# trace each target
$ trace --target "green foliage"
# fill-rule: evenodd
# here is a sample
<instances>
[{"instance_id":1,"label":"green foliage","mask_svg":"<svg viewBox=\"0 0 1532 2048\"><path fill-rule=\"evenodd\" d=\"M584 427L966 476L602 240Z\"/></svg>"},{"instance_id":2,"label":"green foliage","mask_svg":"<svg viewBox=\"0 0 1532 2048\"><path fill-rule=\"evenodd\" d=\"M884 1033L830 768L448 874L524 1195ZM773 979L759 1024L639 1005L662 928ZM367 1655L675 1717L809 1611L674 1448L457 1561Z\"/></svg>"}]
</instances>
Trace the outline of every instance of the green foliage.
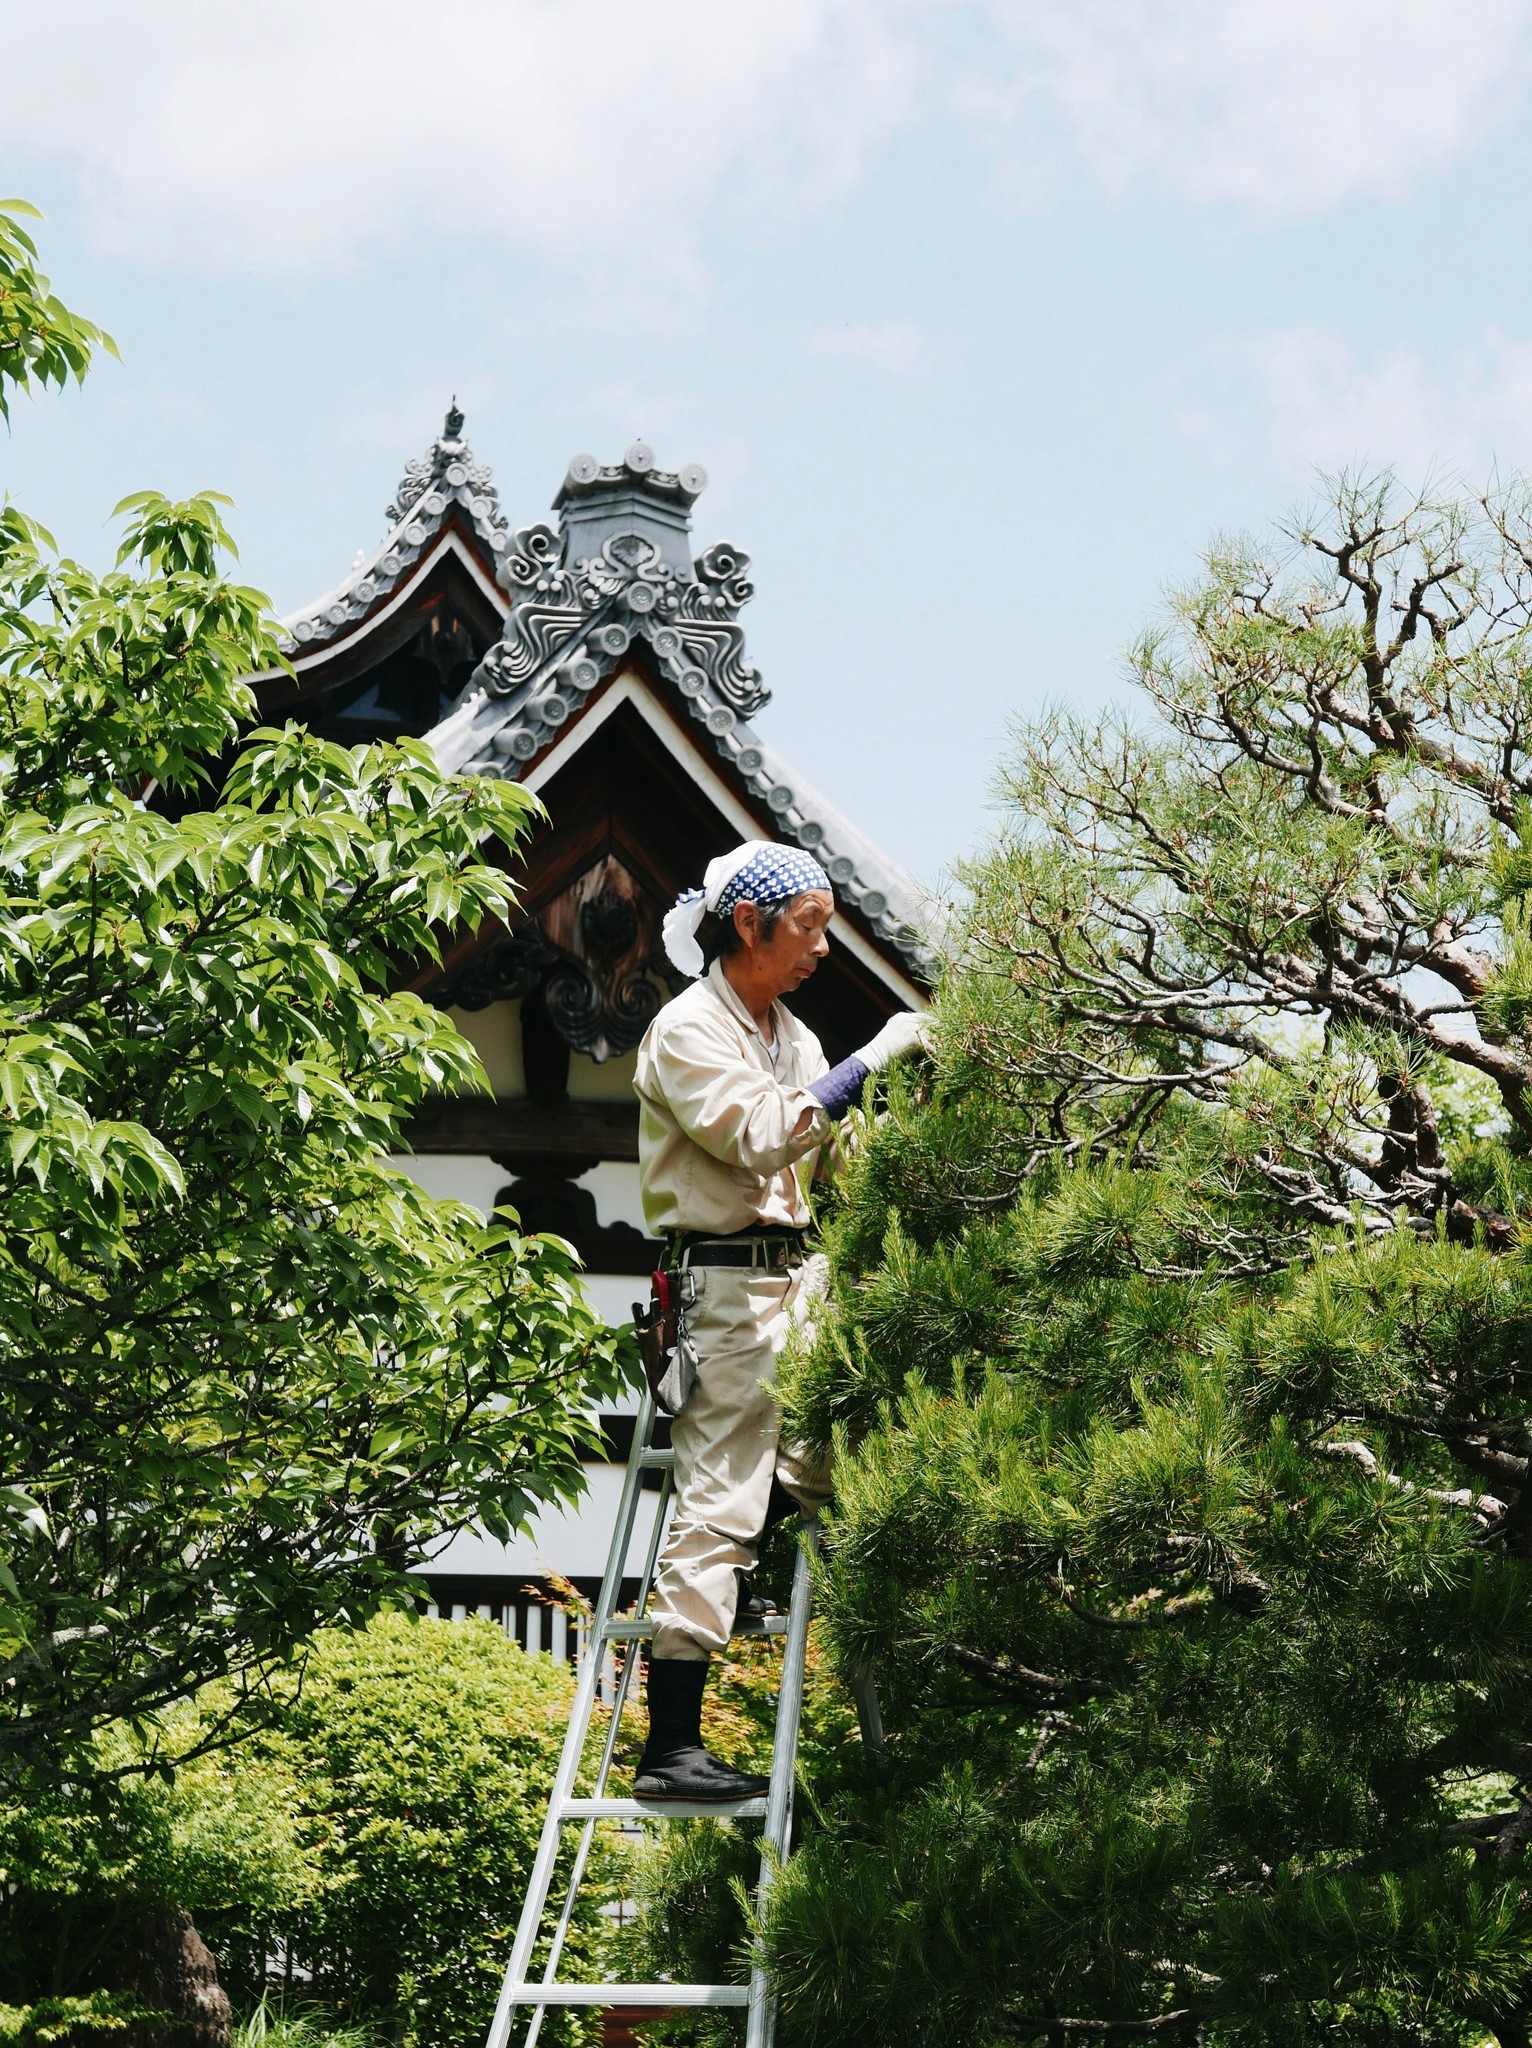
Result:
<instances>
[{"instance_id":1,"label":"green foliage","mask_svg":"<svg viewBox=\"0 0 1532 2048\"><path fill-rule=\"evenodd\" d=\"M448 1623L387 1611L364 1629L326 1629L312 1641L301 1673L275 1680L259 1724L165 1776L123 1768L155 1747L185 1754L225 1723L231 1701L225 1684L170 1712L171 1727L137 1736L119 1725L96 1738L96 1753L69 1783L41 1780L0 1810L0 1993L21 2008L112 1993L130 1978L143 1927L157 1915L184 1910L213 1949L251 2048L364 2048L387 2039L411 2048L479 2048L494 2003L573 1695L573 1675L547 1658L527 1655L489 1622ZM565 1955L566 1975L590 1970L603 1949L603 1866L599 1856ZM576 2014L548 2030L552 2042L585 2040L588 2022Z\"/></svg>"},{"instance_id":2,"label":"green foliage","mask_svg":"<svg viewBox=\"0 0 1532 2048\"><path fill-rule=\"evenodd\" d=\"M760 1865L759 1824L682 1820L658 1828L634 1856L629 1886L640 1913L626 1948L632 1960L623 1973L636 1981L745 1982L751 1966L747 1933ZM744 2022L736 2009L688 2011L645 2025L644 2038L662 2048L737 2048L744 2038Z\"/></svg>"},{"instance_id":3,"label":"green foliage","mask_svg":"<svg viewBox=\"0 0 1532 2048\"><path fill-rule=\"evenodd\" d=\"M231 1987L248 1995L260 1985L260 1960L284 1943L309 1997L340 2021L368 2025L418 2048L479 2048L494 2005L573 1696L573 1675L547 1658L527 1655L489 1622L445 1623L386 1613L363 1632L330 1631L315 1640L301 1686L286 1689L278 1720L231 1759L232 1771L268 1770L302 1787L295 1823L308 1884L270 1909L253 1897L227 1912L206 1911L198 1924L223 1958ZM600 1950L599 1864L560 1968L577 1977ZM587 2024L576 2015L544 2030L557 2043L584 2039Z\"/></svg>"},{"instance_id":4,"label":"green foliage","mask_svg":"<svg viewBox=\"0 0 1532 2048\"><path fill-rule=\"evenodd\" d=\"M221 571L220 557L234 552L214 493L175 503L155 493L141 493L116 508L126 525L116 568L102 577L56 553L47 534L13 505L0 511L0 796L18 818L39 811L55 826L71 806L142 794L156 784L182 792L207 779L206 759L228 744L255 707L245 674L280 662L263 593L230 581Z\"/></svg>"},{"instance_id":5,"label":"green foliage","mask_svg":"<svg viewBox=\"0 0 1532 2048\"><path fill-rule=\"evenodd\" d=\"M337 2025L319 2007L299 2002L275 2002L264 1996L249 2016L234 2027L232 2048L378 2048L381 2038L375 2029L362 2025Z\"/></svg>"},{"instance_id":6,"label":"green foliage","mask_svg":"<svg viewBox=\"0 0 1532 2048\"><path fill-rule=\"evenodd\" d=\"M104 577L56 556L46 536L13 507L0 514L0 1464L0 1771L63 1767L97 1727L156 1712L226 1673L256 1689L318 1625L410 1596L406 1571L428 1541L471 1522L503 1535L542 1502L579 1493L583 1409L622 1380L612 1341L583 1301L567 1249L430 1199L383 1163L424 1094L486 1085L475 1055L442 1014L397 986L400 964L435 959L443 933L512 910L504 865L537 805L515 785L443 776L419 743L343 750L294 728L246 736L209 808L187 808L252 715L248 675L282 663L264 598L226 577L222 499L128 498L117 567ZM36 280L0 302L30 336L0 382L82 369L90 331L44 306Z\"/></svg>"},{"instance_id":7,"label":"green foliage","mask_svg":"<svg viewBox=\"0 0 1532 2048\"><path fill-rule=\"evenodd\" d=\"M873 1660L894 1738L884 1781L830 1795L774 1900L771 1935L795 2043L887 2038L949 2044L1044 2038L1049 2015L1137 2022L1188 2011L1210 2041L1389 2038L1403 2025L1429 2043L1509 2039L1532 1986L1532 1908L1523 1835L1532 1757L1532 1563L1505 1530L1505 1504L1458 1462L1526 1430L1527 1259L1400 1233L1316 1243L1312 1262L1273 1282L1145 1280L1120 1254L1163 1228L1145 1194L1167 1167L1126 1189L1120 1169L1077 1168L1012 1211L1007 1232L983 1215L953 1242L920 1254L898 1227L860 1292L841 1273L840 1325L796 1371L806 1419L823 1415L828 1358L895 1355L879 1407L838 1428L837 1523L823 1578L829 1644L843 1667ZM920 1356L932 1304L964 1300L1004 1338L985 1357ZM1444 1440L1443 1383L1466 1440Z\"/></svg>"},{"instance_id":8,"label":"green foliage","mask_svg":"<svg viewBox=\"0 0 1532 2048\"><path fill-rule=\"evenodd\" d=\"M120 1714L155 1708L224 1670L277 1659L328 1615L359 1615L391 1592L426 1539L473 1519L503 1533L538 1502L580 1487L573 1410L618 1375L561 1247L482 1228L466 1209L432 1201L381 1164L405 1112L429 1090L483 1083L473 1053L441 1014L388 986L393 961L433 952L437 929L509 907L505 876L477 858L486 836L512 844L529 807L508 785L453 783L418 745L344 751L297 731L256 734L235 763L217 808L169 820L120 790L118 775L172 771L172 707L163 703L147 744L108 711L56 748L45 785L25 765L48 749L20 734L0 840L7 899L0 958L0 1085L7 1236L0 1260L1 1417L9 1475L43 1510L12 1557L11 1675L2 1739L29 1752ZM203 676L196 685L230 727L240 705Z\"/></svg>"},{"instance_id":9,"label":"green foliage","mask_svg":"<svg viewBox=\"0 0 1532 2048\"><path fill-rule=\"evenodd\" d=\"M150 2016L150 2010L129 1995L95 1991L82 1997L67 1996L41 1999L24 2007L0 2004L0 2043L6 2048L85 2048L85 2044L108 2043L129 2033L136 2022Z\"/></svg>"},{"instance_id":10,"label":"green foliage","mask_svg":"<svg viewBox=\"0 0 1532 2048\"><path fill-rule=\"evenodd\" d=\"M115 343L99 328L69 311L51 292L48 279L36 268L37 249L21 220L41 218L36 209L21 199L0 200L0 419L9 419L8 387L23 391L50 384L62 387L71 376L81 380L94 352L101 347L116 356Z\"/></svg>"},{"instance_id":11,"label":"green foliage","mask_svg":"<svg viewBox=\"0 0 1532 2048\"><path fill-rule=\"evenodd\" d=\"M1385 490L1346 486L1284 569L1228 549L1139 658L1159 723L1093 732L1054 721L1019 740L1008 832L971 874L971 903L939 1001L936 1063L918 1083L897 1083L849 1159L827 1227L834 1277L826 1325L785 1372L790 1426L838 1451L836 1513L821 1580L824 1641L843 1670L872 1660L891 1734L886 1766L865 1777L810 1770L817 1818L775 1892L767 1935L783 2000L782 2048L890 2039L939 2048L1157 2035L1201 2042L1527 2048L1532 2017L1532 1265L1526 1221L1528 1044L1520 1024L1528 651L1523 501L1396 508Z\"/></svg>"},{"instance_id":12,"label":"green foliage","mask_svg":"<svg viewBox=\"0 0 1532 2048\"><path fill-rule=\"evenodd\" d=\"M134 1770L153 1740L117 1726L97 1736L92 1756L78 1758L78 1776L62 1781L50 1774L24 1785L0 1811L0 1994L24 2007L36 2000L120 1999L147 1920L185 1910L196 1920L219 1915L295 1913L316 1890L299 1823L304 1791L295 1775L279 1761L237 1750L203 1754L171 1775ZM193 1705L174 1708L162 1737L174 1751L195 1750L214 1718Z\"/></svg>"}]
</instances>

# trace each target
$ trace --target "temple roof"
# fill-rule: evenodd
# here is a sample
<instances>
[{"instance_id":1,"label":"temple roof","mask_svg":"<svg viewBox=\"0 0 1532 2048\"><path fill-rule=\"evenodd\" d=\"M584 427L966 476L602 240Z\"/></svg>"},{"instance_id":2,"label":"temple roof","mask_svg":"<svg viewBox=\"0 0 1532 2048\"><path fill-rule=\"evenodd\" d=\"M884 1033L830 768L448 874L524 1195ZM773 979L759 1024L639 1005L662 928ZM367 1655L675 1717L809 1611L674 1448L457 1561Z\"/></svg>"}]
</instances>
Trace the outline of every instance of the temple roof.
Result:
<instances>
[{"instance_id":1,"label":"temple roof","mask_svg":"<svg viewBox=\"0 0 1532 2048\"><path fill-rule=\"evenodd\" d=\"M512 599L501 640L485 655L459 705L428 735L444 768L521 780L640 644L736 790L767 811L776 837L795 841L823 860L841 902L924 979L934 968L920 889L766 742L751 723L770 695L747 654L737 615L753 593L744 551L724 541L690 557L690 510L708 480L699 464L670 473L656 468L651 450L640 441L615 466L577 455L555 501L561 524L521 528L505 551L498 577Z\"/></svg>"},{"instance_id":2,"label":"temple roof","mask_svg":"<svg viewBox=\"0 0 1532 2048\"><path fill-rule=\"evenodd\" d=\"M935 971L928 903L917 883L879 850L763 739L752 721L770 700L737 620L753 591L745 552L720 540L693 557L690 513L708 478L698 463L664 472L645 443L636 442L616 465L577 454L554 500L557 527L539 522L509 535L489 468L476 464L455 402L427 455L410 461L387 513L386 537L333 590L284 619L284 647L298 668L300 691L315 689L327 675L364 670L370 645L398 635L415 586L424 587L443 555L455 555L503 622L452 708L424 733L446 770L538 781L545 758L571 740L616 677L633 672L637 656L659 694L766 836L793 841L814 852L827 868L839 900L891 962L923 981ZM273 676L272 711L284 710L287 686Z\"/></svg>"}]
</instances>

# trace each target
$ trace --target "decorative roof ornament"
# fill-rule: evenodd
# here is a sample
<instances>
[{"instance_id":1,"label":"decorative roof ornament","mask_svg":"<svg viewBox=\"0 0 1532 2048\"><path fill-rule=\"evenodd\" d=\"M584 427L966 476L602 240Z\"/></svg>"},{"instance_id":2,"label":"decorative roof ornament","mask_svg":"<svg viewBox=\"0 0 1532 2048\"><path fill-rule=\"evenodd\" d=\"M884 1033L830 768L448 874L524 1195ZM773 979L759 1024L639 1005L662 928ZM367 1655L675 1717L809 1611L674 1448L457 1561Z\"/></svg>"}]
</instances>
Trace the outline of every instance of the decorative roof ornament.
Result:
<instances>
[{"instance_id":1,"label":"decorative roof ornament","mask_svg":"<svg viewBox=\"0 0 1532 2048\"><path fill-rule=\"evenodd\" d=\"M404 575L438 533L455 504L497 560L505 555L509 543L490 467L477 464L463 436L464 416L454 399L445 417L444 427L423 458L411 458L386 513L389 528L381 545L359 559L344 583L284 621L287 630L281 643L285 653L312 653L349 630L389 598Z\"/></svg>"},{"instance_id":2,"label":"decorative roof ornament","mask_svg":"<svg viewBox=\"0 0 1532 2048\"><path fill-rule=\"evenodd\" d=\"M753 594L746 554L726 543L716 544L695 561L690 560L690 508L708 480L698 463L672 474L655 468L653 452L640 440L629 449L621 465L602 466L591 455L576 455L555 501L561 528L537 524L516 533L498 576L512 600L502 640L485 658L474 678L491 696L505 698L532 684L549 724L558 724L599 678L601 657L622 655L637 635L646 639L662 669L690 697L708 688L738 716L751 716L769 700L756 668L747 658L737 613Z\"/></svg>"},{"instance_id":3,"label":"decorative roof ornament","mask_svg":"<svg viewBox=\"0 0 1532 2048\"><path fill-rule=\"evenodd\" d=\"M490 467L474 463L472 452L461 437L465 419L454 398L445 418L443 431L424 458L411 458L385 516L391 528L404 522L433 485L444 488L444 495L452 496L467 492L462 502L470 505L476 496L483 496L498 509Z\"/></svg>"}]
</instances>

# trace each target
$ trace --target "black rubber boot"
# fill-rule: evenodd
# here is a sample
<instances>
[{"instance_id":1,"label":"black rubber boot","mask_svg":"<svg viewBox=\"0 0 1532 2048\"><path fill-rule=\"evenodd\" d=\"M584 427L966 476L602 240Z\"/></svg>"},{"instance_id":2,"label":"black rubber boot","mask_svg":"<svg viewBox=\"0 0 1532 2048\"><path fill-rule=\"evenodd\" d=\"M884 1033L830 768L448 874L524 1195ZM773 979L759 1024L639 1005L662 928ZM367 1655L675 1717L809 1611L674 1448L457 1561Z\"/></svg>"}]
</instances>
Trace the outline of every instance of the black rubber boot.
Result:
<instances>
[{"instance_id":1,"label":"black rubber boot","mask_svg":"<svg viewBox=\"0 0 1532 2048\"><path fill-rule=\"evenodd\" d=\"M700 1725L701 1702L708 1669L706 1662L650 1659L647 1680L649 1733L635 1779L634 1796L642 1799L712 1802L728 1802L763 1796L769 1787L766 1777L736 1771L709 1753L702 1743Z\"/></svg>"}]
</instances>

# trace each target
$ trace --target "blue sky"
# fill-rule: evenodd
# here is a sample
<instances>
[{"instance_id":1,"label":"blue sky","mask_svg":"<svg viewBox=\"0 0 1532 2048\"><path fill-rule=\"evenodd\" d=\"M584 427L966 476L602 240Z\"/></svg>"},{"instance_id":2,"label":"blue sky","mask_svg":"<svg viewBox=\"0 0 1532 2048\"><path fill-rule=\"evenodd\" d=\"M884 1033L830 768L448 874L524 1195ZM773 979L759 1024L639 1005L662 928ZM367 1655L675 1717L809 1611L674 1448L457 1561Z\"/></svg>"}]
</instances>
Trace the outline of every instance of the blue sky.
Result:
<instances>
[{"instance_id":1,"label":"blue sky","mask_svg":"<svg viewBox=\"0 0 1532 2048\"><path fill-rule=\"evenodd\" d=\"M1532 0L651 0L370 0L1 4L0 184L45 209L45 260L63 297L112 329L124 354L79 391L19 405L0 449L0 485L88 560L109 555L108 508L133 488L228 490L245 570L285 611L326 589L375 538L404 459L425 449L455 391L514 525L540 519L577 449L611 460L641 434L667 466L699 459L713 478L694 518L699 543L728 537L751 553L758 593L745 617L751 651L775 693L761 729L892 854L930 880L988 830L987 787L1011 722L1060 701L1087 711L1125 692L1122 652L1217 530L1263 526L1309 496L1314 469L1361 461L1481 478L1532 460Z\"/></svg>"}]
</instances>

